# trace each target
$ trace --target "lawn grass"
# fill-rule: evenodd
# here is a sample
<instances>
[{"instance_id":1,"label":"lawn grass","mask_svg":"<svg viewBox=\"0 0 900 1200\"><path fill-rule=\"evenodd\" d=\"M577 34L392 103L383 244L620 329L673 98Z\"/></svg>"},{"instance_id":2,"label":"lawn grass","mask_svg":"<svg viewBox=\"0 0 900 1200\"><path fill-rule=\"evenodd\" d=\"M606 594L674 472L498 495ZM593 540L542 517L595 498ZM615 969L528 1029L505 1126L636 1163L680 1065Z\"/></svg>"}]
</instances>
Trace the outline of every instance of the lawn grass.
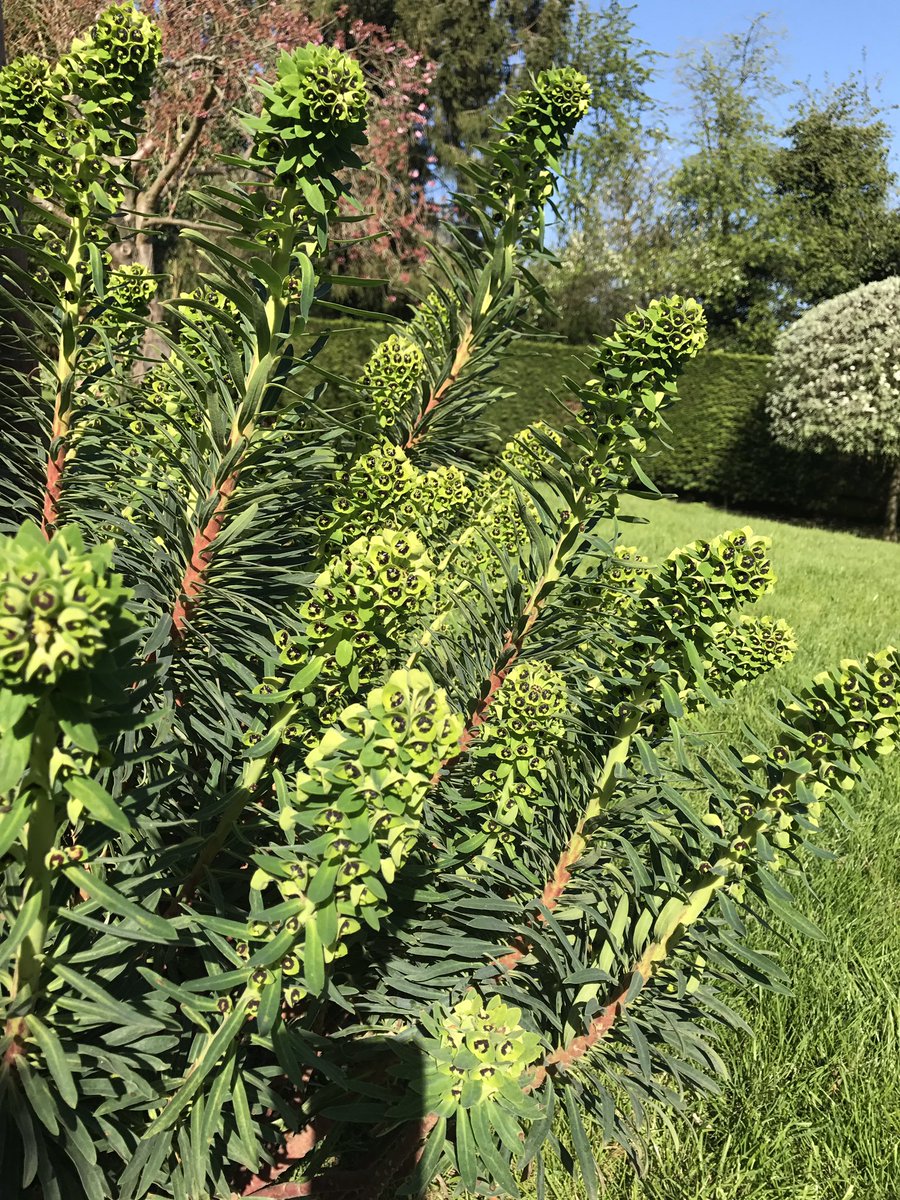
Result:
<instances>
[{"instance_id":1,"label":"lawn grass","mask_svg":"<svg viewBox=\"0 0 900 1200\"><path fill-rule=\"evenodd\" d=\"M874 774L866 788L854 794L859 819L843 829L832 819L821 840L836 854L836 862L814 862L810 871L816 896L804 906L826 935L822 941L798 941L781 957L794 982L791 997L746 992L735 1005L755 1030L754 1036L728 1035L720 1048L731 1072L719 1097L698 1102L690 1118L676 1119L677 1138L659 1120L651 1124L652 1152L645 1177L638 1181L620 1155L603 1158L605 1198L619 1200L898 1200L900 1196L900 756ZM763 726L778 690L801 686L811 675L845 658L900 641L900 546L757 519L753 521L704 505L628 500L624 510L651 520L650 526L630 526L626 539L652 556L662 556L675 546L745 524L771 536L779 586L758 608L790 621L800 642L797 657L779 676L761 680L740 694L732 714L720 711L705 718L707 730L734 734L739 716ZM555 1173L549 1191L559 1200L579 1200L583 1193L566 1174Z\"/></svg>"}]
</instances>

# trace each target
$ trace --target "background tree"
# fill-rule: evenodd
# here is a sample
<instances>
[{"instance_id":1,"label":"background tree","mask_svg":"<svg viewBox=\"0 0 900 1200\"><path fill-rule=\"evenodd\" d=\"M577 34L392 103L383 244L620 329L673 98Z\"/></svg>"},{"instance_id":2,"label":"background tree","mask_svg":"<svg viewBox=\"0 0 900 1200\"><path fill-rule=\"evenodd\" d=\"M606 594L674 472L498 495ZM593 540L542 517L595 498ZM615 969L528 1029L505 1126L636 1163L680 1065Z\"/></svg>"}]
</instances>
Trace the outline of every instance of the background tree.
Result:
<instances>
[{"instance_id":1,"label":"background tree","mask_svg":"<svg viewBox=\"0 0 900 1200\"><path fill-rule=\"evenodd\" d=\"M606 333L617 319L636 304L646 301L655 282L654 248L658 239L659 149L666 138L659 109L648 92L658 55L635 35L632 15L636 6L613 0L598 11L582 0L571 17L566 33L568 63L589 77L594 94L590 111L578 128L562 163L562 183L555 234L562 267L544 273L554 303L544 321L574 341L587 341L597 333Z\"/></svg>"},{"instance_id":2,"label":"background tree","mask_svg":"<svg viewBox=\"0 0 900 1200\"><path fill-rule=\"evenodd\" d=\"M772 161L774 183L781 207L785 258L785 280L801 304L815 304L865 283L896 274L900 263L900 212L891 206L896 178L889 165L890 131L862 80L855 76L825 92L811 92L794 106L794 119L785 131L787 145L777 150Z\"/></svg>"},{"instance_id":3,"label":"background tree","mask_svg":"<svg viewBox=\"0 0 900 1200\"><path fill-rule=\"evenodd\" d=\"M833 450L894 464L887 505L885 534L889 539L897 540L900 499L900 278L893 277L856 288L847 294L826 300L785 329L777 338L772 371L773 385L768 407L775 437L787 446L815 450Z\"/></svg>"},{"instance_id":4,"label":"background tree","mask_svg":"<svg viewBox=\"0 0 900 1200\"><path fill-rule=\"evenodd\" d=\"M785 90L776 73L776 40L762 15L742 31L684 56L681 67L681 81L687 92L692 148L675 171L668 187L672 209L667 274L702 298L708 317L713 342L739 349L767 349L791 304L780 279L782 229L773 187L775 130L766 112L766 101Z\"/></svg>"}]
</instances>

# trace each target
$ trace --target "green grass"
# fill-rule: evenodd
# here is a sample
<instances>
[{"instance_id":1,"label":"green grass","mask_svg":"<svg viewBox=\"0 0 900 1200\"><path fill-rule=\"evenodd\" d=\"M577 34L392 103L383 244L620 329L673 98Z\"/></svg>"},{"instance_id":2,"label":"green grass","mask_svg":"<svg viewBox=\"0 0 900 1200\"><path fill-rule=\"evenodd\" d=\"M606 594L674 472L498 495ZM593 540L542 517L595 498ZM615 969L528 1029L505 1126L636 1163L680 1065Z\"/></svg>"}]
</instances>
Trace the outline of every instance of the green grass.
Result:
<instances>
[{"instance_id":1,"label":"green grass","mask_svg":"<svg viewBox=\"0 0 900 1200\"><path fill-rule=\"evenodd\" d=\"M754 1028L754 1036L729 1035L720 1047L731 1072L719 1097L698 1102L689 1118L677 1118L675 1135L658 1119L650 1127L652 1150L645 1177L637 1180L620 1155L604 1158L604 1198L619 1200L896 1200L900 1195L900 757L873 774L866 788L854 794L859 819L843 828L832 818L821 840L837 855L835 862L815 862L810 869L815 896L804 908L826 934L823 941L794 941L781 955L794 983L791 997L746 992L735 1005ZM813 674L845 658L900 641L900 546L756 519L753 531L771 535L779 585L759 608L791 622L800 646L795 660L775 677L761 680L740 694L731 717L722 711L706 718L705 729L734 733L738 715L762 726L780 689L798 687ZM625 511L651 518L650 526L630 526L625 537L653 557L692 540L751 522L701 504L629 501ZM580 1200L584 1193L560 1172L552 1177L551 1194L559 1200Z\"/></svg>"}]
</instances>

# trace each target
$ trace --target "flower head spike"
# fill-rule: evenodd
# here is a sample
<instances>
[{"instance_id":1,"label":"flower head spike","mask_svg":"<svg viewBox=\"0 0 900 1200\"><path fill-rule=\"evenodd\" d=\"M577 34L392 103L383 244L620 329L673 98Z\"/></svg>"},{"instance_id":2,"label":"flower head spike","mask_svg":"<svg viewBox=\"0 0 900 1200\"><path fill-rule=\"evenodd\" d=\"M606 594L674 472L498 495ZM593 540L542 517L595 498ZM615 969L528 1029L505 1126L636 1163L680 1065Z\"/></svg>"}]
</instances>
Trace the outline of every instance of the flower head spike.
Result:
<instances>
[{"instance_id":1,"label":"flower head spike","mask_svg":"<svg viewBox=\"0 0 900 1200\"><path fill-rule=\"evenodd\" d=\"M47 542L34 525L24 524L15 537L0 539L0 683L7 687L52 686L69 672L94 665L100 656L118 640L131 623L123 605L129 593L122 586L120 576L108 573L110 547L86 551L78 531L68 527Z\"/></svg>"},{"instance_id":2,"label":"flower head spike","mask_svg":"<svg viewBox=\"0 0 900 1200\"><path fill-rule=\"evenodd\" d=\"M280 58L275 82L260 84L264 107L259 117L247 119L246 124L254 132L256 156L273 167L278 175L306 173L332 173L357 162L353 147L364 143L368 99L361 68L355 60L333 47L310 44Z\"/></svg>"},{"instance_id":3,"label":"flower head spike","mask_svg":"<svg viewBox=\"0 0 900 1200\"><path fill-rule=\"evenodd\" d=\"M161 52L161 36L159 28L130 2L110 6L101 15L88 35L73 40L70 53L60 60L56 70L66 83L82 100L82 111L86 117L96 113L95 125L102 130L105 120L136 120L143 104L149 96Z\"/></svg>"}]
</instances>

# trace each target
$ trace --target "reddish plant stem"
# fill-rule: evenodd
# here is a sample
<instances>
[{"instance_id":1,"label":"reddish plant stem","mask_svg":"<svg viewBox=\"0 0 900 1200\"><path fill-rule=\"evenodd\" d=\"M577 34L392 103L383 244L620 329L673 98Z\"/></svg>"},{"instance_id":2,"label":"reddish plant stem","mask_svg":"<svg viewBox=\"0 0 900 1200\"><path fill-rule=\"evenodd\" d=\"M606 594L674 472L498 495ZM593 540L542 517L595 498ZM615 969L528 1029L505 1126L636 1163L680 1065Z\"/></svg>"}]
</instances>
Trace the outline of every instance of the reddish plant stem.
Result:
<instances>
[{"instance_id":1,"label":"reddish plant stem","mask_svg":"<svg viewBox=\"0 0 900 1200\"><path fill-rule=\"evenodd\" d=\"M2 1067L4 1071L13 1068L16 1059L25 1054L25 1042L28 1035L28 1029L27 1022L21 1018L11 1018L6 1022L5 1034L10 1040L2 1058Z\"/></svg>"},{"instance_id":2,"label":"reddish plant stem","mask_svg":"<svg viewBox=\"0 0 900 1200\"><path fill-rule=\"evenodd\" d=\"M487 721L489 712L505 680L519 657L523 638L514 638L511 633L507 632L503 645L487 679L487 690L474 709L459 740L454 754L444 762L433 780L435 784L444 770L451 767L462 758L479 735L480 729Z\"/></svg>"},{"instance_id":3,"label":"reddish plant stem","mask_svg":"<svg viewBox=\"0 0 900 1200\"><path fill-rule=\"evenodd\" d=\"M41 531L48 541L52 536L58 523L62 484L66 453L64 441L60 441L56 451L48 453L42 512Z\"/></svg>"},{"instance_id":4,"label":"reddish plant stem","mask_svg":"<svg viewBox=\"0 0 900 1200\"><path fill-rule=\"evenodd\" d=\"M556 1070L566 1071L599 1042L610 1030L626 1006L626 998L633 979L633 973L626 980L605 1007L594 1017L585 1033L575 1038L568 1044L554 1051L537 1070L530 1086L530 1090L535 1090L541 1086L551 1071Z\"/></svg>"},{"instance_id":5,"label":"reddish plant stem","mask_svg":"<svg viewBox=\"0 0 900 1200\"><path fill-rule=\"evenodd\" d=\"M472 353L474 338L472 327L468 326L460 339L449 374L431 394L428 401L417 417L403 448L407 450L412 448L421 440L421 428L427 418L439 405L450 389L454 386Z\"/></svg>"},{"instance_id":6,"label":"reddish plant stem","mask_svg":"<svg viewBox=\"0 0 900 1200\"><path fill-rule=\"evenodd\" d=\"M567 847L557 862L553 875L545 885L538 902L538 911L536 916L539 923L546 923L545 909L552 913L557 906L571 878L571 869L581 856L580 851L576 853ZM510 951L496 961L497 965L506 972L512 972L526 955L530 953L532 947L524 935L518 935Z\"/></svg>"},{"instance_id":7,"label":"reddish plant stem","mask_svg":"<svg viewBox=\"0 0 900 1200\"><path fill-rule=\"evenodd\" d=\"M214 544L224 524L229 501L238 483L239 471L235 469L218 488L213 490L209 495L218 497L212 514L203 527L196 532L190 556L182 578L172 616L173 635L183 639L195 603L204 585L206 573L210 565Z\"/></svg>"},{"instance_id":8,"label":"reddish plant stem","mask_svg":"<svg viewBox=\"0 0 900 1200\"><path fill-rule=\"evenodd\" d=\"M486 682L487 686L484 696L479 700L469 719L452 756L444 761L432 780L432 784L436 785L445 770L453 766L469 749L478 736L481 728L487 721L490 709L507 677L518 660L525 640L538 618L540 607L536 601L531 600L525 610L518 634L507 631L504 641Z\"/></svg>"}]
</instances>

